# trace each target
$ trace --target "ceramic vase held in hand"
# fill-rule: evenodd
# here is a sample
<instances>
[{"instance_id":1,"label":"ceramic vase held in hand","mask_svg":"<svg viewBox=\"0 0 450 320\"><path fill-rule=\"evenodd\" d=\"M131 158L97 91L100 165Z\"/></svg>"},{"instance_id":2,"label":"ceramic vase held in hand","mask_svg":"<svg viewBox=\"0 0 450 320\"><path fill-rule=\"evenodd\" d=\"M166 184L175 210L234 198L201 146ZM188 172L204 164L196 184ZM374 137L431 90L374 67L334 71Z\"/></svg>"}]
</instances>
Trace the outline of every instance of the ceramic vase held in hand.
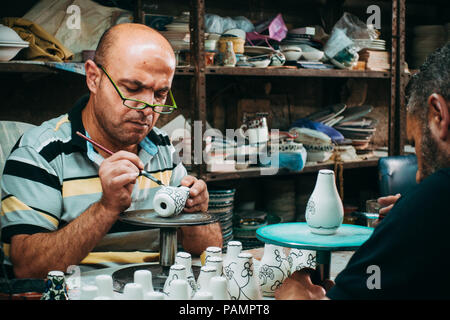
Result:
<instances>
[{"instance_id":1,"label":"ceramic vase held in hand","mask_svg":"<svg viewBox=\"0 0 450 320\"><path fill-rule=\"evenodd\" d=\"M159 216L166 217L175 216L181 213L189 196L190 189L184 186L176 187L164 186L157 191L154 197L153 201L153 205L154 209Z\"/></svg>"},{"instance_id":2,"label":"ceramic vase held in hand","mask_svg":"<svg viewBox=\"0 0 450 320\"><path fill-rule=\"evenodd\" d=\"M315 187L310 197L306 207L306 221L312 233L328 235L335 233L342 223L343 219L343 205L338 193L335 182L335 176L333 170L320 170L317 179Z\"/></svg>"}]
</instances>

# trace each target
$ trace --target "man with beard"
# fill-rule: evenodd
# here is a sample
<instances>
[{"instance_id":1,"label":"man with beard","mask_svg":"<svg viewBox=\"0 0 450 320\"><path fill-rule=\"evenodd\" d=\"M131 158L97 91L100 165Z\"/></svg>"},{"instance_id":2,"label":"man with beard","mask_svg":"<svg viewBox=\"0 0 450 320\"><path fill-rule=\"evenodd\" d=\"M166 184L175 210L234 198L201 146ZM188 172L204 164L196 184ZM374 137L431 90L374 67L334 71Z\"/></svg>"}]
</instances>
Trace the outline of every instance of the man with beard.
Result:
<instances>
[{"instance_id":1,"label":"man with beard","mask_svg":"<svg viewBox=\"0 0 450 320\"><path fill-rule=\"evenodd\" d=\"M139 175L145 164L147 170L166 185L190 187L190 196L185 205L185 212L207 211L209 196L205 182L189 175L181 164L174 166L174 149L167 135L154 125L161 114L170 113L176 106L170 89L175 71L176 62L174 53L169 43L161 34L143 24L119 24L106 31L99 42L94 61L89 60L85 63L86 81L90 94L80 99L69 113L45 122L41 125L28 131L19 139L6 162L2 178L2 211L0 215L2 231L2 243L10 273L17 278L42 278L51 270L67 271L67 267L85 261L92 251L110 252L115 251L127 251L158 250L159 229L133 227L120 222L119 214L131 207L135 210L151 208L153 195L160 188L157 184ZM222 246L220 225L216 224L181 228L183 248L198 255L209 246ZM77 130L112 151L112 156L79 137ZM118 255L121 263L127 262L125 257Z\"/></svg>"},{"instance_id":2,"label":"man with beard","mask_svg":"<svg viewBox=\"0 0 450 320\"><path fill-rule=\"evenodd\" d=\"M395 204L386 216L375 229L371 237L355 252L345 269L336 277L334 286L326 292L323 287L312 283L309 274L309 270L295 272L276 292L275 297L280 299L450 299L450 279L440 274L450 268L448 229L450 222L449 192L450 188L450 42L429 56L417 74L410 80L407 110L408 137L414 141L418 163L416 178L419 185L394 200Z\"/></svg>"}]
</instances>

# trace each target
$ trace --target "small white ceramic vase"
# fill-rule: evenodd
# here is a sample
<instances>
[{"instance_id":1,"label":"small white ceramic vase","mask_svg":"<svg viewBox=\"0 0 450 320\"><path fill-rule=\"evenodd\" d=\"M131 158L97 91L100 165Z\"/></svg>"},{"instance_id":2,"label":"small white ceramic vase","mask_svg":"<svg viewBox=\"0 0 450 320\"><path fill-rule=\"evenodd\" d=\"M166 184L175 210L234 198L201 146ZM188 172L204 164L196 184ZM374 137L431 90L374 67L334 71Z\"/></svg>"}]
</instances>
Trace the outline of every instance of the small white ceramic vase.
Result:
<instances>
[{"instance_id":1,"label":"small white ceramic vase","mask_svg":"<svg viewBox=\"0 0 450 320\"><path fill-rule=\"evenodd\" d=\"M261 287L262 295L272 297L276 289L281 286L283 282L290 274L290 268L287 257L284 252L282 247L271 244L265 244L263 257L262 258L258 270L258 274L259 282Z\"/></svg>"},{"instance_id":2,"label":"small white ceramic vase","mask_svg":"<svg viewBox=\"0 0 450 320\"><path fill-rule=\"evenodd\" d=\"M108 275L104 274L106 275L100 275L96 276L95 281L98 288L98 296L104 296L109 297L114 300L113 287L113 280L111 276L112 275Z\"/></svg>"},{"instance_id":3,"label":"small white ceramic vase","mask_svg":"<svg viewBox=\"0 0 450 320\"><path fill-rule=\"evenodd\" d=\"M228 292L228 282L226 278L221 276L215 276L210 279L209 285L209 289L213 296L214 301L215 300L230 300L230 296Z\"/></svg>"},{"instance_id":4,"label":"small white ceramic vase","mask_svg":"<svg viewBox=\"0 0 450 320\"><path fill-rule=\"evenodd\" d=\"M291 273L293 273L304 268L310 268L315 269L317 264L316 259L316 251L311 250L299 249L292 248L289 254L289 259L291 262Z\"/></svg>"},{"instance_id":5,"label":"small white ceramic vase","mask_svg":"<svg viewBox=\"0 0 450 320\"><path fill-rule=\"evenodd\" d=\"M191 299L197 290L197 287L195 279L192 268L192 257L190 253L186 252L177 252L175 260L175 264L177 264L184 265L186 269L186 278L188 283L190 287L191 297Z\"/></svg>"},{"instance_id":6,"label":"small white ceramic vase","mask_svg":"<svg viewBox=\"0 0 450 320\"><path fill-rule=\"evenodd\" d=\"M138 270L134 272L134 283L140 284L142 287L144 294L148 292L150 292L154 291L153 287L152 278L152 274L150 270Z\"/></svg>"},{"instance_id":7,"label":"small white ceramic vase","mask_svg":"<svg viewBox=\"0 0 450 320\"><path fill-rule=\"evenodd\" d=\"M205 251L205 266L209 257L218 257L222 258L222 250L220 247L210 246L212 247L207 247Z\"/></svg>"},{"instance_id":8,"label":"small white ceramic vase","mask_svg":"<svg viewBox=\"0 0 450 320\"><path fill-rule=\"evenodd\" d=\"M175 264L170 267L170 269L169 274L164 284L163 291L163 292L167 297L169 296L170 288L172 281L178 279L187 280L186 273L186 269L184 265Z\"/></svg>"},{"instance_id":9,"label":"small white ceramic vase","mask_svg":"<svg viewBox=\"0 0 450 320\"><path fill-rule=\"evenodd\" d=\"M223 65L229 67L233 67L236 65L237 61L236 55L234 51L233 44L233 42L229 41L227 41L226 44L226 50L224 54L223 63Z\"/></svg>"},{"instance_id":10,"label":"small white ceramic vase","mask_svg":"<svg viewBox=\"0 0 450 320\"><path fill-rule=\"evenodd\" d=\"M217 272L215 267L207 266L202 266L197 280L197 292L202 291L210 292L209 287L209 283L212 277L216 276L216 272Z\"/></svg>"},{"instance_id":11,"label":"small white ceramic vase","mask_svg":"<svg viewBox=\"0 0 450 320\"><path fill-rule=\"evenodd\" d=\"M343 205L337 190L335 182L335 176L333 170L324 170L319 171L315 187L308 201L305 214L307 223L312 233L329 235L335 233L342 223L343 219Z\"/></svg>"},{"instance_id":12,"label":"small white ceramic vase","mask_svg":"<svg viewBox=\"0 0 450 320\"><path fill-rule=\"evenodd\" d=\"M189 188L184 186L176 187L164 186L155 193L153 200L153 205L154 209L158 215L162 217L166 217L175 216L181 213L189 196Z\"/></svg>"},{"instance_id":13,"label":"small white ceramic vase","mask_svg":"<svg viewBox=\"0 0 450 320\"><path fill-rule=\"evenodd\" d=\"M168 299L171 300L190 300L189 285L187 281L182 279L174 279L170 285Z\"/></svg>"},{"instance_id":14,"label":"small white ceramic vase","mask_svg":"<svg viewBox=\"0 0 450 320\"><path fill-rule=\"evenodd\" d=\"M222 276L223 274L223 260L221 257L213 256L212 257L210 256L206 261L206 266L210 266L216 268L216 276Z\"/></svg>"},{"instance_id":15,"label":"small white ceramic vase","mask_svg":"<svg viewBox=\"0 0 450 320\"><path fill-rule=\"evenodd\" d=\"M124 288L124 293L123 291L124 299L125 300L143 300L144 296L144 292L142 287L140 284L134 283L127 283Z\"/></svg>"},{"instance_id":16,"label":"small white ceramic vase","mask_svg":"<svg viewBox=\"0 0 450 320\"><path fill-rule=\"evenodd\" d=\"M237 262L237 258L240 253L241 253L242 249L242 243L239 241L229 241L227 245L227 252L224 259L223 264L223 274L229 281L231 278L231 269Z\"/></svg>"},{"instance_id":17,"label":"small white ceramic vase","mask_svg":"<svg viewBox=\"0 0 450 320\"><path fill-rule=\"evenodd\" d=\"M253 258L252 254L248 253L240 253L237 258L237 264L231 268L231 278L229 281L229 291L231 300L261 300L262 296L258 279L254 271Z\"/></svg>"}]
</instances>

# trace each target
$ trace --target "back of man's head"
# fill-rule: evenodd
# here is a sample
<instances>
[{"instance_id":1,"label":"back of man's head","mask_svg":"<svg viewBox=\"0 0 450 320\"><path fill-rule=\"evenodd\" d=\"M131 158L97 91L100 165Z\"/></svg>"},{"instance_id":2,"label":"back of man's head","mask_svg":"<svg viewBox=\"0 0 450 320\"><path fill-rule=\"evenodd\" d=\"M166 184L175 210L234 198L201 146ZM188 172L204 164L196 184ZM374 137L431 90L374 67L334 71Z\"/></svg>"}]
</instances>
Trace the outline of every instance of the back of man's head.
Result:
<instances>
[{"instance_id":1,"label":"back of man's head","mask_svg":"<svg viewBox=\"0 0 450 320\"><path fill-rule=\"evenodd\" d=\"M429 55L426 60L420 68L418 73L413 76L409 83L407 88L408 100L408 112L422 122L423 125L427 125L428 110L427 101L430 95L434 93L441 95L447 102L450 101L450 41L446 45Z\"/></svg>"}]
</instances>

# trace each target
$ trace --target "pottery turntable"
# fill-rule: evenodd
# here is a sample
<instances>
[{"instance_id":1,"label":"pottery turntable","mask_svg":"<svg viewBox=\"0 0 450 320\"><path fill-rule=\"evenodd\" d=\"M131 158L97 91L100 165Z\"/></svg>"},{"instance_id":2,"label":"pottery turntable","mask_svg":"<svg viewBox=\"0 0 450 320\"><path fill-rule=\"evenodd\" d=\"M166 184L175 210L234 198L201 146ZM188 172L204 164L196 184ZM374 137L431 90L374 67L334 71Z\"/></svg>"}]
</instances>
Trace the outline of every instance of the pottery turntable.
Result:
<instances>
[{"instance_id":1,"label":"pottery turntable","mask_svg":"<svg viewBox=\"0 0 450 320\"><path fill-rule=\"evenodd\" d=\"M183 213L177 216L169 218L160 217L154 210L138 210L126 212L120 215L119 219L124 222L135 225L160 228L160 257L159 264L144 265L140 266L125 267L116 271L112 274L114 290L122 293L125 285L134 281L133 276L135 271L145 269L152 272L153 288L161 290L169 273L170 267L174 264L177 251L177 228L184 226L193 226L210 224L218 221L218 218L208 213ZM200 270L200 266L191 266L195 277L198 277Z\"/></svg>"}]
</instances>

